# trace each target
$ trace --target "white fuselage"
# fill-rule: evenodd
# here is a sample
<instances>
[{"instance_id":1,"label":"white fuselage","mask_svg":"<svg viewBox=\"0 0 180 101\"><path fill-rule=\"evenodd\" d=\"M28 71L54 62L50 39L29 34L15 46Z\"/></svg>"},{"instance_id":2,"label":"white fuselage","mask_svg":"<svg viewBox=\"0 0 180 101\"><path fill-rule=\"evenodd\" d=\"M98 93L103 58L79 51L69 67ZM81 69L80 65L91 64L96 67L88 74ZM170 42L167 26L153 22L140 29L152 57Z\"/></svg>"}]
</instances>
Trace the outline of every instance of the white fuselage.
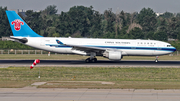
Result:
<instances>
[{"instance_id":1,"label":"white fuselage","mask_svg":"<svg viewBox=\"0 0 180 101\"><path fill-rule=\"evenodd\" d=\"M36 48L52 52L70 54L76 54L72 51L72 47L61 45L60 45L56 42L56 38L65 44L69 44L85 46L92 47L104 48L108 50L117 50L121 51L123 56L155 56L169 54L177 50L168 43L160 41L152 40L145 40L121 39L102 39L84 38L64 38L42 37L26 37L28 40L28 42L24 44L35 48Z\"/></svg>"}]
</instances>

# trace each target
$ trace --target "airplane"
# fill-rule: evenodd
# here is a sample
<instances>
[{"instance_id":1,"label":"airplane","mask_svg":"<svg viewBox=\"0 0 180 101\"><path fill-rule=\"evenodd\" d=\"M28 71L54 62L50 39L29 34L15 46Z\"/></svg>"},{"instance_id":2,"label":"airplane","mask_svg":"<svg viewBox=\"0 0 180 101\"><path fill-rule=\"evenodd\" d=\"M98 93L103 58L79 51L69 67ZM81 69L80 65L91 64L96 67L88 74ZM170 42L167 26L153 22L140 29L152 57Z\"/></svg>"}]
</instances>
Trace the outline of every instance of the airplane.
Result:
<instances>
[{"instance_id":1,"label":"airplane","mask_svg":"<svg viewBox=\"0 0 180 101\"><path fill-rule=\"evenodd\" d=\"M97 62L97 60L96 56L100 56L110 59L108 60L119 61L124 57L122 56L156 56L155 62L158 62L158 56L170 54L176 51L176 48L172 46L169 43L155 40L151 40L131 39L108 39L88 38L75 38L67 37L69 38L59 37L44 37L34 32L18 14L14 11L6 11L7 16L10 24L11 29L13 33L13 36L10 36L11 41L16 41L25 45L39 49L44 50L51 52L66 54L75 54L87 56L91 56L84 61L88 63L91 62Z\"/></svg>"}]
</instances>

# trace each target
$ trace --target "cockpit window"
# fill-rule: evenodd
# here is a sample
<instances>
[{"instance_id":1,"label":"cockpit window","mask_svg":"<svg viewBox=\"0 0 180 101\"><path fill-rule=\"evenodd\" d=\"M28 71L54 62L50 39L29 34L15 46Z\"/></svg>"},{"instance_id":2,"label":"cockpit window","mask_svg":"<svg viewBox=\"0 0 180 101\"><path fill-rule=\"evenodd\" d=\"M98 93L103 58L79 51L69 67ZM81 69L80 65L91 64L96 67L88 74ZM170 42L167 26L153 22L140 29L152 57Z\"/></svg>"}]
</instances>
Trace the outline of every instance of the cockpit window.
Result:
<instances>
[{"instance_id":1,"label":"cockpit window","mask_svg":"<svg viewBox=\"0 0 180 101\"><path fill-rule=\"evenodd\" d=\"M167 45L167 47L173 47L171 45Z\"/></svg>"}]
</instances>

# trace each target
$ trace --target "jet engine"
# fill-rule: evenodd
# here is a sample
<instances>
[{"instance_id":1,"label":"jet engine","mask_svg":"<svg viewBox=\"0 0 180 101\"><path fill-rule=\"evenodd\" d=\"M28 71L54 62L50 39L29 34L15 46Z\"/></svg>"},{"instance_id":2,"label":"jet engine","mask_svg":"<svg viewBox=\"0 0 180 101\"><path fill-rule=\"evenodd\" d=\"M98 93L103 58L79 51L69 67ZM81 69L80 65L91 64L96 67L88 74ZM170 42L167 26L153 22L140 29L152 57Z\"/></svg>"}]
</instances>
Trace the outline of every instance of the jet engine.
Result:
<instances>
[{"instance_id":1,"label":"jet engine","mask_svg":"<svg viewBox=\"0 0 180 101\"><path fill-rule=\"evenodd\" d=\"M118 61L116 60L120 61L122 57L122 52L120 51L105 51L103 54L104 57L106 57L111 60L115 60Z\"/></svg>"}]
</instances>

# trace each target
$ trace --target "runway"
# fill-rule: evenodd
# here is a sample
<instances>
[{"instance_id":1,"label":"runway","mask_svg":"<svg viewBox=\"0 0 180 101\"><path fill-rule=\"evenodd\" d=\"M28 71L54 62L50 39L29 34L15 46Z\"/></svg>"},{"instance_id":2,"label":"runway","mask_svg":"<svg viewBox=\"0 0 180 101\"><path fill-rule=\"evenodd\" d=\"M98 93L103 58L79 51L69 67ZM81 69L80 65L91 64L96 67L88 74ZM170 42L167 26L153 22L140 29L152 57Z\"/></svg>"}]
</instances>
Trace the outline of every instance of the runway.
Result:
<instances>
[{"instance_id":1,"label":"runway","mask_svg":"<svg viewBox=\"0 0 180 101\"><path fill-rule=\"evenodd\" d=\"M52 88L47 89L31 87L26 87L24 88L0 88L0 101L180 101L180 90L158 90L148 89L144 90L140 89L141 90L131 89L63 89L59 88L51 89Z\"/></svg>"},{"instance_id":2,"label":"runway","mask_svg":"<svg viewBox=\"0 0 180 101\"><path fill-rule=\"evenodd\" d=\"M180 61L160 61L157 63L156 63L153 61L143 60L145 61L140 60L136 61L135 60L131 61L126 60L118 61L101 60L100 60L96 63L85 63L84 60L41 60L40 64L37 65L40 66L64 66L68 67L69 66L74 67L72 66L77 67L77 66L82 67L145 67L143 66L148 67L179 67L180 65ZM34 61L35 60L0 60L0 66L30 66Z\"/></svg>"}]
</instances>

